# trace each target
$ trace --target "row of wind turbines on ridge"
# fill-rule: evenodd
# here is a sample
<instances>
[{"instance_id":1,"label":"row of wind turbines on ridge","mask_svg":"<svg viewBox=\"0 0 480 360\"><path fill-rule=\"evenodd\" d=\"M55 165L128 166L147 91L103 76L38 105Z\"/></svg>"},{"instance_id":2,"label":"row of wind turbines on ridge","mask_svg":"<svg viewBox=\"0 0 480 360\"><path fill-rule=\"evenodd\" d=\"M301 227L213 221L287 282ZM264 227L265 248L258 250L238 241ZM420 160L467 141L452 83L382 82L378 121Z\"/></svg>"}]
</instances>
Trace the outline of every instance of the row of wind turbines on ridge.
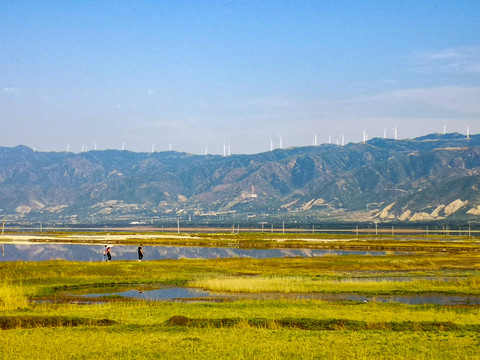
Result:
<instances>
[{"instance_id":1,"label":"row of wind turbines on ridge","mask_svg":"<svg viewBox=\"0 0 480 360\"><path fill-rule=\"evenodd\" d=\"M231 148L230 144L224 143L223 146L223 157L231 156ZM342 133L339 138L336 139L336 145L341 146L345 146L345 137ZM365 129L363 133L362 143L366 143L369 139L369 136ZM396 140L398 139L398 129L396 125L393 129L393 139ZM318 138L316 133L313 133L313 146L318 146ZM283 137L279 135L279 144L278 148L283 150ZM275 150L273 138L270 138L270 151ZM88 146L82 144L81 148L81 152L85 152L89 151ZM466 138L469 139L470 137L470 130L468 126L466 128ZM383 137L385 140L387 137L387 128L384 128ZM328 137L328 144L332 144L332 137L330 134ZM173 145L171 142L169 145L169 151L173 151ZM156 145L152 144L151 152L154 153L155 151L155 146ZM443 134L446 135L446 124L443 127ZM207 145L205 148L205 155L209 155ZM126 150L125 149L125 142L122 142L122 151ZM70 144L67 144L67 152L70 152ZM94 148L95 152L97 149L97 143L95 143Z\"/></svg>"}]
</instances>

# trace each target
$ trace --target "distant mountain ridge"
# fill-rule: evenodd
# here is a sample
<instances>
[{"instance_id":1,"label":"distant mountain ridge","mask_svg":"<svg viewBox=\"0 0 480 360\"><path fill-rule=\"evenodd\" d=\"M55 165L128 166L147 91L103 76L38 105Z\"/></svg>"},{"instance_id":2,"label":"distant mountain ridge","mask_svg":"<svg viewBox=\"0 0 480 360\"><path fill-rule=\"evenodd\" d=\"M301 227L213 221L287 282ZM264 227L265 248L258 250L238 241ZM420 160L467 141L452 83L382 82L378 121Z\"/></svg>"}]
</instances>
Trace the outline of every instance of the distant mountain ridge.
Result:
<instances>
[{"instance_id":1,"label":"distant mountain ridge","mask_svg":"<svg viewBox=\"0 0 480 360\"><path fill-rule=\"evenodd\" d=\"M325 219L337 221L430 221L447 219L472 220L480 219L480 135L474 135L467 139L463 134L433 134L409 140L373 139L365 143L352 143L342 146L328 144L275 150L258 154L229 156L197 155L174 152L138 153L127 151L110 150L76 153L36 152L27 147L0 148L0 213L10 221L57 221L67 223L95 221L99 222L130 219L138 221L143 219L225 217L243 214L250 216L285 214L292 218L310 217L321 221Z\"/></svg>"}]
</instances>

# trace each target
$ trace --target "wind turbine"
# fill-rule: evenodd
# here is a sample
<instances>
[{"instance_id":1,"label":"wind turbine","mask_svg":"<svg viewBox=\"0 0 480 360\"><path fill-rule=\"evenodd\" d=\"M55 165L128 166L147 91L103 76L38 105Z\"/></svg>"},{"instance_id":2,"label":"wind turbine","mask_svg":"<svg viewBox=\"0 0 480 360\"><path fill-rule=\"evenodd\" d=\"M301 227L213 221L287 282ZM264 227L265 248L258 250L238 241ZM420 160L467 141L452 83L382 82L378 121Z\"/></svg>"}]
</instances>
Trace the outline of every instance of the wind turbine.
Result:
<instances>
[{"instance_id":1,"label":"wind turbine","mask_svg":"<svg viewBox=\"0 0 480 360\"><path fill-rule=\"evenodd\" d=\"M446 125L443 125L443 133L445 136L446 132Z\"/></svg>"},{"instance_id":2,"label":"wind turbine","mask_svg":"<svg viewBox=\"0 0 480 360\"><path fill-rule=\"evenodd\" d=\"M270 136L270 151L273 151L273 140Z\"/></svg>"},{"instance_id":3,"label":"wind turbine","mask_svg":"<svg viewBox=\"0 0 480 360\"><path fill-rule=\"evenodd\" d=\"M226 154L226 144L224 141L223 148L223 155L225 158Z\"/></svg>"},{"instance_id":4,"label":"wind turbine","mask_svg":"<svg viewBox=\"0 0 480 360\"><path fill-rule=\"evenodd\" d=\"M331 135L329 135L328 138L328 143L331 144Z\"/></svg>"},{"instance_id":5,"label":"wind turbine","mask_svg":"<svg viewBox=\"0 0 480 360\"><path fill-rule=\"evenodd\" d=\"M470 138L470 131L468 126L466 127L467 131L467 140L471 139Z\"/></svg>"},{"instance_id":6,"label":"wind turbine","mask_svg":"<svg viewBox=\"0 0 480 360\"><path fill-rule=\"evenodd\" d=\"M397 140L398 131L396 123L394 129L393 127L394 133L394 139Z\"/></svg>"},{"instance_id":7,"label":"wind turbine","mask_svg":"<svg viewBox=\"0 0 480 360\"><path fill-rule=\"evenodd\" d=\"M152 146L151 152L154 153L155 151L155 146L153 143Z\"/></svg>"},{"instance_id":8,"label":"wind turbine","mask_svg":"<svg viewBox=\"0 0 480 360\"><path fill-rule=\"evenodd\" d=\"M125 142L122 142L122 151L126 150L125 149Z\"/></svg>"},{"instance_id":9,"label":"wind turbine","mask_svg":"<svg viewBox=\"0 0 480 360\"><path fill-rule=\"evenodd\" d=\"M283 149L283 141L282 136L279 136L279 148L282 149Z\"/></svg>"},{"instance_id":10,"label":"wind turbine","mask_svg":"<svg viewBox=\"0 0 480 360\"><path fill-rule=\"evenodd\" d=\"M205 150L205 155L208 155L208 148L206 145Z\"/></svg>"},{"instance_id":11,"label":"wind turbine","mask_svg":"<svg viewBox=\"0 0 480 360\"><path fill-rule=\"evenodd\" d=\"M97 143L94 143L94 150L97 151Z\"/></svg>"},{"instance_id":12,"label":"wind turbine","mask_svg":"<svg viewBox=\"0 0 480 360\"><path fill-rule=\"evenodd\" d=\"M366 136L367 138L366 130L363 130L363 144L367 143L366 142Z\"/></svg>"},{"instance_id":13,"label":"wind turbine","mask_svg":"<svg viewBox=\"0 0 480 360\"><path fill-rule=\"evenodd\" d=\"M345 145L345 136L342 134L341 133L342 143L341 141L342 147Z\"/></svg>"},{"instance_id":14,"label":"wind turbine","mask_svg":"<svg viewBox=\"0 0 480 360\"><path fill-rule=\"evenodd\" d=\"M169 146L169 150L172 151L172 143L170 143Z\"/></svg>"},{"instance_id":15,"label":"wind turbine","mask_svg":"<svg viewBox=\"0 0 480 360\"><path fill-rule=\"evenodd\" d=\"M313 146L315 146L316 148L317 144L317 136L314 132L313 136L314 134L314 139Z\"/></svg>"},{"instance_id":16,"label":"wind turbine","mask_svg":"<svg viewBox=\"0 0 480 360\"><path fill-rule=\"evenodd\" d=\"M384 133L383 138L386 139L387 135L387 130L388 129L384 128Z\"/></svg>"},{"instance_id":17,"label":"wind turbine","mask_svg":"<svg viewBox=\"0 0 480 360\"><path fill-rule=\"evenodd\" d=\"M70 151L70 144L67 144L67 153L71 152Z\"/></svg>"}]
</instances>

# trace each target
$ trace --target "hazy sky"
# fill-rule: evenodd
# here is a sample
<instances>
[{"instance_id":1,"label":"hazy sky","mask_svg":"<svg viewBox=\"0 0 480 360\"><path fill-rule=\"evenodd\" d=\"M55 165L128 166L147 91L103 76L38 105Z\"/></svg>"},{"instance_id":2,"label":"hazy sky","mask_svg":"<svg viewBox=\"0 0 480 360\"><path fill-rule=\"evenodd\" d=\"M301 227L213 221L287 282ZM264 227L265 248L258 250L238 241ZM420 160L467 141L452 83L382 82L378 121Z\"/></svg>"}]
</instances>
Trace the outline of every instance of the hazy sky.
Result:
<instances>
[{"instance_id":1,"label":"hazy sky","mask_svg":"<svg viewBox=\"0 0 480 360\"><path fill-rule=\"evenodd\" d=\"M340 0L202 1L44 1L0 0L0 146L26 145L41 151L65 151L69 143L71 151L79 152L83 147L103 149L111 148L147 152L168 150L171 143L173 150L204 154L206 146L209 153L221 154L225 142L233 153L256 153L270 150L271 141L278 148L281 135L284 147L312 145L316 133L318 144L330 141L360 142L364 129L371 137L393 136L396 125L399 138L408 138L442 131L445 124L447 132L480 133L480 0L440 0L344 1Z\"/></svg>"}]
</instances>

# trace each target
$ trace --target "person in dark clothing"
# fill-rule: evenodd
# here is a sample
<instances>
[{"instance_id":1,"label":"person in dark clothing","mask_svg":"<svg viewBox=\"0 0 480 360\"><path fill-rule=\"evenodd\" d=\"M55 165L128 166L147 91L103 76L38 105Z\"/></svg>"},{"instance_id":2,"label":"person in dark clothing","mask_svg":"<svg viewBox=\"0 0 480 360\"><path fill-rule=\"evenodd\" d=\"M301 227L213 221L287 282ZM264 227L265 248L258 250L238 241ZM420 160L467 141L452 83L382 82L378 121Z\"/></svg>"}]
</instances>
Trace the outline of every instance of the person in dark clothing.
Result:
<instances>
[{"instance_id":1,"label":"person in dark clothing","mask_svg":"<svg viewBox=\"0 0 480 360\"><path fill-rule=\"evenodd\" d=\"M138 257L139 261L141 261L143 257L143 248L141 243L140 246L138 248Z\"/></svg>"},{"instance_id":2,"label":"person in dark clothing","mask_svg":"<svg viewBox=\"0 0 480 360\"><path fill-rule=\"evenodd\" d=\"M107 259L107 261L111 261L112 256L111 255L111 249L108 245L108 248L107 246L105 252Z\"/></svg>"}]
</instances>

